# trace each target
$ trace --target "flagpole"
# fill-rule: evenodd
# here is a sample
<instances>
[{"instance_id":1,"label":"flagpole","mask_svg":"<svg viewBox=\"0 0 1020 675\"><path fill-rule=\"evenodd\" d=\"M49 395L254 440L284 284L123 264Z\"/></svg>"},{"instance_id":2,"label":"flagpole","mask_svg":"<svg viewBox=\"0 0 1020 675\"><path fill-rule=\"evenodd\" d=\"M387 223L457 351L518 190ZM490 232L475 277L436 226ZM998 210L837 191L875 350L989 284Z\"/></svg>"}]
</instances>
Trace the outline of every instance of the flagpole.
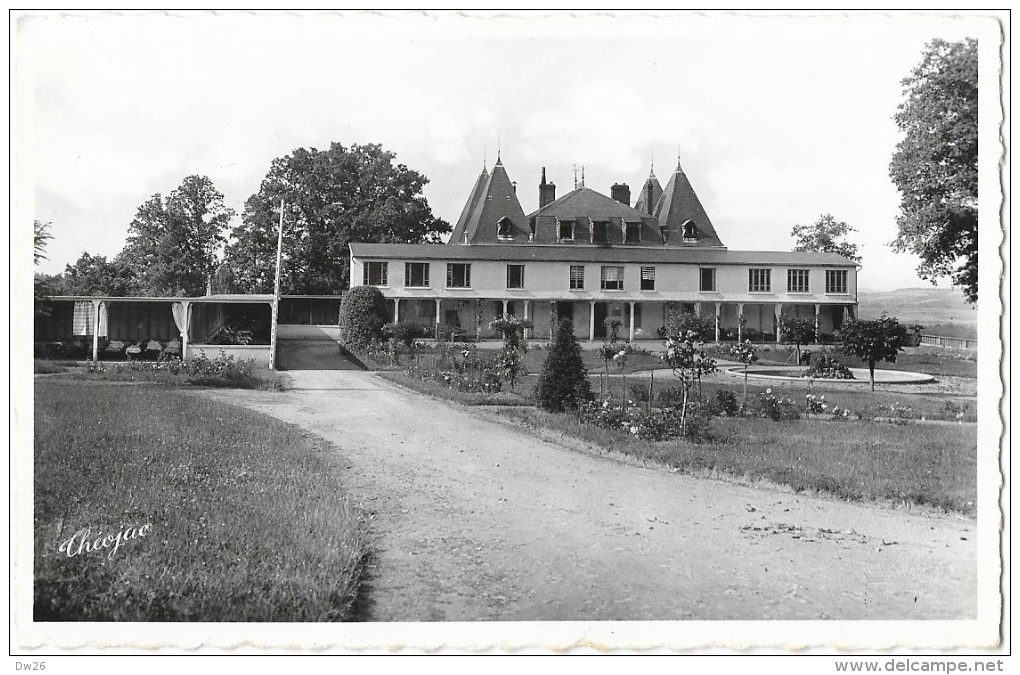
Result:
<instances>
[{"instance_id":1,"label":"flagpole","mask_svg":"<svg viewBox=\"0 0 1020 675\"><path fill-rule=\"evenodd\" d=\"M277 247L274 292L272 304L271 343L270 359L269 368L274 370L276 365L277 337L277 327L279 315L279 309L281 285L282 249L283 228L284 216L284 209L285 201L281 199L279 224L278 229L278 243Z\"/></svg>"}]
</instances>

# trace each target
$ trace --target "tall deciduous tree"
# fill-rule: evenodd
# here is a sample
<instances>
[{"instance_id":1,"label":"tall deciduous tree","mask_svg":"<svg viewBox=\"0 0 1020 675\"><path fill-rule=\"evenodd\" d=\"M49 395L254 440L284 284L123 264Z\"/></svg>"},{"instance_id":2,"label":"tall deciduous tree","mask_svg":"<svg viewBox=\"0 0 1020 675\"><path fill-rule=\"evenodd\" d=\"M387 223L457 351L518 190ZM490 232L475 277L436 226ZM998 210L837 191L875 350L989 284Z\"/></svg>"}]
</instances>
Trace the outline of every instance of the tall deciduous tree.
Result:
<instances>
[{"instance_id":1,"label":"tall deciduous tree","mask_svg":"<svg viewBox=\"0 0 1020 675\"><path fill-rule=\"evenodd\" d=\"M206 176L189 176L167 197L157 194L141 205L129 229L128 240L120 257L135 275L134 291L143 295L191 296L202 295L217 263L217 251L225 241L226 229L235 212L223 204L223 196Z\"/></svg>"},{"instance_id":2,"label":"tall deciduous tree","mask_svg":"<svg viewBox=\"0 0 1020 675\"><path fill-rule=\"evenodd\" d=\"M874 391L874 372L877 362L884 361L895 363L897 355L909 342L906 328L900 324L898 320L883 313L878 320L856 320L845 323L838 333L842 353L863 359L868 364L871 390Z\"/></svg>"},{"instance_id":3,"label":"tall deciduous tree","mask_svg":"<svg viewBox=\"0 0 1020 675\"><path fill-rule=\"evenodd\" d=\"M890 174L901 195L901 213L897 218L898 236L891 244L895 250L912 252L922 259L917 273L930 281L951 274L954 285L960 287L969 301L976 302L978 293L978 118L978 57L976 40L968 39L954 44L937 39L928 44L920 63L903 82L905 99L898 108L894 119L905 135L896 148L890 166Z\"/></svg>"},{"instance_id":4,"label":"tall deciduous tree","mask_svg":"<svg viewBox=\"0 0 1020 675\"><path fill-rule=\"evenodd\" d=\"M51 280L53 293L59 295L104 296L123 297L131 294L136 284L135 276L130 268L119 256L109 261L103 256L93 256L85 251L75 263L66 265L64 272Z\"/></svg>"},{"instance_id":5,"label":"tall deciduous tree","mask_svg":"<svg viewBox=\"0 0 1020 675\"><path fill-rule=\"evenodd\" d=\"M845 237L856 230L844 222L838 221L830 214L822 214L817 221L809 225L795 225L790 234L796 238L795 251L824 252L835 253L860 263L857 244L846 241Z\"/></svg>"},{"instance_id":6,"label":"tall deciduous tree","mask_svg":"<svg viewBox=\"0 0 1020 675\"><path fill-rule=\"evenodd\" d=\"M34 311L36 315L48 314L48 308L45 302L51 291L52 278L36 273L34 277ZM46 260L45 250L52 236L49 231L49 224L34 220L34 264L38 265L41 260Z\"/></svg>"},{"instance_id":7,"label":"tall deciduous tree","mask_svg":"<svg viewBox=\"0 0 1020 675\"><path fill-rule=\"evenodd\" d=\"M394 163L395 155L376 144L344 146L334 142L328 150L300 149L274 161L258 192L246 201L242 224L233 231L226 257L239 287L252 292L269 292L273 289L280 202L285 201L282 288L284 293L339 293L349 288L349 242L415 243L440 241L440 235L451 231L448 223L434 216L422 191L428 179L404 165Z\"/></svg>"}]
</instances>

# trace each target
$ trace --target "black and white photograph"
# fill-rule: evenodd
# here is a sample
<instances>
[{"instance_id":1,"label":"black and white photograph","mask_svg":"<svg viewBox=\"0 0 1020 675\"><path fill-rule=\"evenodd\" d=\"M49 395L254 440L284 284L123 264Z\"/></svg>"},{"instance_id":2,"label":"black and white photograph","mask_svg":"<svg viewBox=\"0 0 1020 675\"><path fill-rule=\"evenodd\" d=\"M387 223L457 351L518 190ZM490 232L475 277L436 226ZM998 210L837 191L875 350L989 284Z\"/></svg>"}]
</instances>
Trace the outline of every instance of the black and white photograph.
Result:
<instances>
[{"instance_id":1,"label":"black and white photograph","mask_svg":"<svg viewBox=\"0 0 1020 675\"><path fill-rule=\"evenodd\" d=\"M830 663L790 658L788 670L945 670L1001 670L1009 645L1008 346L1009 12L438 11L43 11L11 10L10 420L11 424L11 653L27 671L59 656L414 654L816 654Z\"/></svg>"}]
</instances>

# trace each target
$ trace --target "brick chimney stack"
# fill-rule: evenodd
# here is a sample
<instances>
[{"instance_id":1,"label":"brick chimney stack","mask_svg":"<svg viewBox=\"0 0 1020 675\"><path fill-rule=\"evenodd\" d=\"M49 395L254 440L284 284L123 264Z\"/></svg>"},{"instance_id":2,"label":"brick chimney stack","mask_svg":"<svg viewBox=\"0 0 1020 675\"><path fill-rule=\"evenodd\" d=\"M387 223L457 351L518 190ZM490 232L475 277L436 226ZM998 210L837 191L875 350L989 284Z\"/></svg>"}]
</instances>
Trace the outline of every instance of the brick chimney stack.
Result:
<instances>
[{"instance_id":1,"label":"brick chimney stack","mask_svg":"<svg viewBox=\"0 0 1020 675\"><path fill-rule=\"evenodd\" d=\"M539 208L541 208L552 202L556 199L555 195L556 187L554 183L548 183L546 179L546 170L544 166L542 169L542 176L539 188Z\"/></svg>"},{"instance_id":2,"label":"brick chimney stack","mask_svg":"<svg viewBox=\"0 0 1020 675\"><path fill-rule=\"evenodd\" d=\"M626 184L618 184L613 185L611 188L611 198L629 207L630 205L630 187Z\"/></svg>"}]
</instances>

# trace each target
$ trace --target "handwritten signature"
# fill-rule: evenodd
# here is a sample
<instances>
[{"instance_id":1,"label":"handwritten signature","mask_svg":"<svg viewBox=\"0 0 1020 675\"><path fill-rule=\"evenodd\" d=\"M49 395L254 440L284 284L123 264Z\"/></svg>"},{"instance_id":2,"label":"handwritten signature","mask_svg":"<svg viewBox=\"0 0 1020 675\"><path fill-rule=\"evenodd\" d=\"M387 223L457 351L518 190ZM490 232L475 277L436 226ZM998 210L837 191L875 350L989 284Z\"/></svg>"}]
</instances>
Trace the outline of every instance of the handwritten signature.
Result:
<instances>
[{"instance_id":1,"label":"handwritten signature","mask_svg":"<svg viewBox=\"0 0 1020 675\"><path fill-rule=\"evenodd\" d=\"M129 541L145 537L151 528L151 524L146 524L139 527L129 526L118 531L104 536L102 530L98 530L93 536L91 526L79 530L68 539L60 543L58 550L70 558L80 554L110 549L107 556L111 560L121 545Z\"/></svg>"}]
</instances>

